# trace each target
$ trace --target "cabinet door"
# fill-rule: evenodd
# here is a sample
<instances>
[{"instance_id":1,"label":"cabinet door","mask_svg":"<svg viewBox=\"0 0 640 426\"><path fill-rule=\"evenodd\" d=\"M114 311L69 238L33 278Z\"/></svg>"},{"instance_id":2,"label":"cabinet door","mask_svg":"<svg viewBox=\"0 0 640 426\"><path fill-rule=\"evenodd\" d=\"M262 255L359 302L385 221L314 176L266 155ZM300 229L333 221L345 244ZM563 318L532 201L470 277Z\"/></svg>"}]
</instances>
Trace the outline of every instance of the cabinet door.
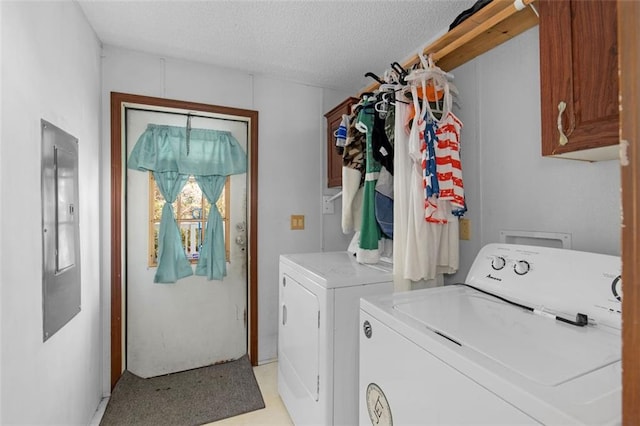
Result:
<instances>
[{"instance_id":1,"label":"cabinet door","mask_svg":"<svg viewBox=\"0 0 640 426\"><path fill-rule=\"evenodd\" d=\"M349 115L351 111L351 106L359 100L356 98L348 98L325 114L327 121L327 187L338 187L342 185L342 156L337 151L335 143L335 133L341 122L343 113Z\"/></svg>"},{"instance_id":2,"label":"cabinet door","mask_svg":"<svg viewBox=\"0 0 640 426\"><path fill-rule=\"evenodd\" d=\"M587 160L614 159L617 152L614 146L618 144L618 83L617 60L617 20L615 0L570 1L540 0L539 8L540 16L539 36L540 40L542 137L542 155L553 155ZM563 102L567 107L561 112ZM566 141L562 136L561 131L566 137Z\"/></svg>"}]
</instances>

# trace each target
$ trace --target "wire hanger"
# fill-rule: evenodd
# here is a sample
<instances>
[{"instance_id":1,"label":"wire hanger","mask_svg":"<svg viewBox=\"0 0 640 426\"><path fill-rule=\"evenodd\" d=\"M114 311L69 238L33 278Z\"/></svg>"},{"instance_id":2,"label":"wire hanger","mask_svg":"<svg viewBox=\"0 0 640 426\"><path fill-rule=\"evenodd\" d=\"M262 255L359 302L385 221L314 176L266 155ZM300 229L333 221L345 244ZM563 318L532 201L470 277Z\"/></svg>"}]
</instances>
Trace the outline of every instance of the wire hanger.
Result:
<instances>
[{"instance_id":1,"label":"wire hanger","mask_svg":"<svg viewBox=\"0 0 640 426\"><path fill-rule=\"evenodd\" d=\"M391 67L397 74L399 78L399 83L404 85L406 82L405 78L407 77L408 73L398 62L392 62Z\"/></svg>"},{"instance_id":2,"label":"wire hanger","mask_svg":"<svg viewBox=\"0 0 640 426\"><path fill-rule=\"evenodd\" d=\"M366 72L364 76L366 77L370 77L377 81L378 83L383 84L385 83L382 79L375 74L371 72Z\"/></svg>"},{"instance_id":3,"label":"wire hanger","mask_svg":"<svg viewBox=\"0 0 640 426\"><path fill-rule=\"evenodd\" d=\"M415 69L408 75L406 79L412 85L412 95L417 96L422 98L424 107L434 121L438 121L433 113L441 113L443 118L451 109L452 102L451 87L449 80L452 75L442 70L435 65L432 56L426 57L422 54L419 55L422 69Z\"/></svg>"}]
</instances>

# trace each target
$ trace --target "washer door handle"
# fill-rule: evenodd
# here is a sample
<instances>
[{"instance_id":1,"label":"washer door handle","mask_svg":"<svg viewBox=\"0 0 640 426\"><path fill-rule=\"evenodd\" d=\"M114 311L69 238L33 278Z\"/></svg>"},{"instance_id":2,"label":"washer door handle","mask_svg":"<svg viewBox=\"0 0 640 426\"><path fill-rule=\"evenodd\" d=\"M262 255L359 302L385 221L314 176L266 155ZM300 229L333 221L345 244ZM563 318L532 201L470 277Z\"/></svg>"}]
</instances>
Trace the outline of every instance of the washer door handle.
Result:
<instances>
[{"instance_id":1,"label":"washer door handle","mask_svg":"<svg viewBox=\"0 0 640 426\"><path fill-rule=\"evenodd\" d=\"M367 338L371 338L372 334L372 327L369 321L367 320L365 320L363 324L363 329L364 333Z\"/></svg>"}]
</instances>

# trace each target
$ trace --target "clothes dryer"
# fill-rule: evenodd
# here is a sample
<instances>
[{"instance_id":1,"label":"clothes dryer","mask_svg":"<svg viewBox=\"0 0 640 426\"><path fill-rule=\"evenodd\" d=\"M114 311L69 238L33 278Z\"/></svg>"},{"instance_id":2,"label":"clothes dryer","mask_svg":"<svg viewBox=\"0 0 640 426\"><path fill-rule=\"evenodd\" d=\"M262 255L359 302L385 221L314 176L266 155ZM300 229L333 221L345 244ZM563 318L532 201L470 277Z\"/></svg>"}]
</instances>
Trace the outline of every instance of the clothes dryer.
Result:
<instances>
[{"instance_id":1,"label":"clothes dryer","mask_svg":"<svg viewBox=\"0 0 640 426\"><path fill-rule=\"evenodd\" d=\"M278 391L295 425L355 425L358 420L358 333L359 299L364 296L393 292L392 265L383 263L367 265L357 263L353 255L345 251L286 255L280 256L278 362Z\"/></svg>"}]
</instances>

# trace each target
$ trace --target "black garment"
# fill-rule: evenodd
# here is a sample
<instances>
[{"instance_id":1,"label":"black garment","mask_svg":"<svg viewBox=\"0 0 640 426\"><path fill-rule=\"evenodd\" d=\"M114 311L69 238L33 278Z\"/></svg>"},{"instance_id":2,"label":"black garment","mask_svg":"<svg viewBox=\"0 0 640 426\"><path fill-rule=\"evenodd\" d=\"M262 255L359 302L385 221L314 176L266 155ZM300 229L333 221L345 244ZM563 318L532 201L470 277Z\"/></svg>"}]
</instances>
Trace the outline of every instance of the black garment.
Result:
<instances>
[{"instance_id":1,"label":"black garment","mask_svg":"<svg viewBox=\"0 0 640 426\"><path fill-rule=\"evenodd\" d=\"M376 160L389 171L390 174L393 175L393 146L390 142L385 131L385 118L381 118L380 114L376 113L374 119L374 124L372 132L372 154L375 160Z\"/></svg>"},{"instance_id":2,"label":"black garment","mask_svg":"<svg viewBox=\"0 0 640 426\"><path fill-rule=\"evenodd\" d=\"M471 16L476 12L481 9L493 0L477 0L470 8L465 10L458 15L450 25L449 30L450 31Z\"/></svg>"}]
</instances>

